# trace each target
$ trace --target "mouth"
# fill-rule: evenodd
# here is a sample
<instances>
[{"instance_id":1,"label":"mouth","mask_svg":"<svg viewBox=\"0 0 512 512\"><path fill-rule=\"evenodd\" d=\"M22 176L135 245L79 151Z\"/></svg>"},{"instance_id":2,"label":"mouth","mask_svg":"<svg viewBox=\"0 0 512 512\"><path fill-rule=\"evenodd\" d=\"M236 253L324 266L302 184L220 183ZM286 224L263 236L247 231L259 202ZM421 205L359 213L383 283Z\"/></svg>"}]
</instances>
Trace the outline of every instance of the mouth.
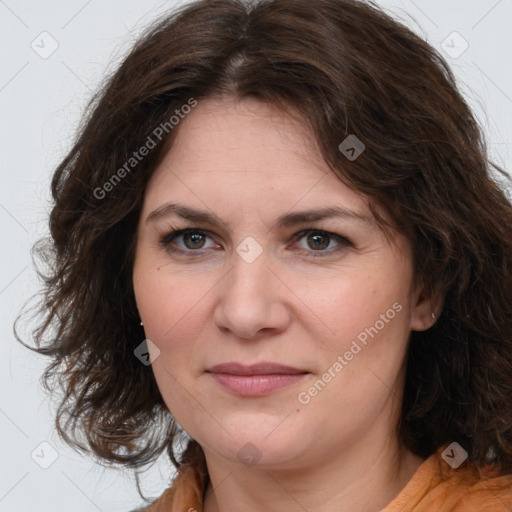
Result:
<instances>
[{"instance_id":1,"label":"mouth","mask_svg":"<svg viewBox=\"0 0 512 512\"><path fill-rule=\"evenodd\" d=\"M257 364L249 366L234 362L230 362L214 366L206 371L220 386L237 395L249 397L265 396L284 387L287 387L298 382L310 373L305 370L288 366L267 362Z\"/></svg>"}]
</instances>

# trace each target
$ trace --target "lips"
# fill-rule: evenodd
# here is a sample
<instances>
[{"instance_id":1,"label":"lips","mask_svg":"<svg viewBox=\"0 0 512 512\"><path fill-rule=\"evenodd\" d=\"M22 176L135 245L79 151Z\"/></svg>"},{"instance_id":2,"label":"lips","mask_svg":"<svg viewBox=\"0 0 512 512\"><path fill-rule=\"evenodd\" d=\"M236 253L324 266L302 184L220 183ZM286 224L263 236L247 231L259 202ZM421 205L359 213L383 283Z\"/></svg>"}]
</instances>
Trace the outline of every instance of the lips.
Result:
<instances>
[{"instance_id":1,"label":"lips","mask_svg":"<svg viewBox=\"0 0 512 512\"><path fill-rule=\"evenodd\" d=\"M271 375L280 374L293 375L307 373L309 373L305 370L270 362L265 362L252 365L245 365L234 362L230 362L213 366L206 372L213 373L219 373L235 375Z\"/></svg>"},{"instance_id":2,"label":"lips","mask_svg":"<svg viewBox=\"0 0 512 512\"><path fill-rule=\"evenodd\" d=\"M246 397L259 397L267 395L284 387L287 387L296 383L303 379L309 372L304 370L284 365L274 363L266 362L248 366L239 363L231 362L213 366L207 371L212 377L222 388L236 395Z\"/></svg>"}]
</instances>

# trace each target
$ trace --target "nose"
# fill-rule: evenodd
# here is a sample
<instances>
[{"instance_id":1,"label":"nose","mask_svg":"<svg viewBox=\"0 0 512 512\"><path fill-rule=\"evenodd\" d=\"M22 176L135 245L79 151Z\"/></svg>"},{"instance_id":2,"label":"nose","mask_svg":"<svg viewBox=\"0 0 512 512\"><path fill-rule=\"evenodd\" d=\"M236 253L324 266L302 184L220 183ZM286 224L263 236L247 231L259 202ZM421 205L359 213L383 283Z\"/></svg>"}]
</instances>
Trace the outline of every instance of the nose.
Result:
<instances>
[{"instance_id":1,"label":"nose","mask_svg":"<svg viewBox=\"0 0 512 512\"><path fill-rule=\"evenodd\" d=\"M262 255L255 261L249 264L237 255L232 269L221 282L217 291L219 295L214 315L215 324L224 332L231 332L233 336L245 339L254 339L266 334L277 334L286 330L291 320L291 312L286 299L287 288L283 284L270 269L266 258Z\"/></svg>"}]
</instances>

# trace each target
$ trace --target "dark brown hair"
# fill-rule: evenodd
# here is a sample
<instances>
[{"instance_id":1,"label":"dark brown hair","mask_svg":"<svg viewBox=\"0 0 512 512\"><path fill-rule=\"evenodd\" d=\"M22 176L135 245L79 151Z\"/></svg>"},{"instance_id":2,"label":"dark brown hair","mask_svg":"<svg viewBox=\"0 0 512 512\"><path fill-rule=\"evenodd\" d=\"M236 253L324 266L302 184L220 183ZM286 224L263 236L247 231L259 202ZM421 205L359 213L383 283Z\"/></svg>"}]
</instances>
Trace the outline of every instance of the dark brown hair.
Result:
<instances>
[{"instance_id":1,"label":"dark brown hair","mask_svg":"<svg viewBox=\"0 0 512 512\"><path fill-rule=\"evenodd\" d=\"M512 207L490 173L502 170L488 160L483 136L444 59L428 44L372 4L354 0L201 0L181 8L149 29L91 103L74 146L56 170L51 183L54 203L50 218L51 240L38 246L39 255L50 265L43 273L44 288L39 310L43 317L34 333L36 350L52 358L44 377L49 391L60 387L64 393L57 417L58 432L79 449L91 451L105 461L141 467L166 449L177 466L174 443L180 431L165 407L150 366L143 365L132 353L144 338L135 303L131 277L137 225L147 182L172 141L169 118L189 103L222 94L237 98L254 97L299 115L311 129L329 166L342 182L370 197L376 216L379 205L389 213L397 230L406 234L412 245L416 278L424 284L425 296L441 297L444 309L434 327L424 332L412 332L408 348L406 382L398 434L401 442L415 453L426 458L444 443L458 441L469 453L471 463L483 465L491 460L512 471ZM365 143L366 150L352 162L337 147L351 133ZM135 164L126 165L160 126L167 126L166 137ZM192 440L186 456L193 462L202 455Z\"/></svg>"}]
</instances>

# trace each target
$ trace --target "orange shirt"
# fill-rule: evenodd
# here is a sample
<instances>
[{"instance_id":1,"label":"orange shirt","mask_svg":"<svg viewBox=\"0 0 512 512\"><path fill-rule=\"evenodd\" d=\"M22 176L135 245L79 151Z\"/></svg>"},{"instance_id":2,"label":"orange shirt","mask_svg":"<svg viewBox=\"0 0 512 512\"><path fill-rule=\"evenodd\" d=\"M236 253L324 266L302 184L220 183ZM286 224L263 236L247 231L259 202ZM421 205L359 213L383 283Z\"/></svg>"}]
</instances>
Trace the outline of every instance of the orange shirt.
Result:
<instances>
[{"instance_id":1,"label":"orange shirt","mask_svg":"<svg viewBox=\"0 0 512 512\"><path fill-rule=\"evenodd\" d=\"M457 469L452 469L441 457L444 446L422 463L409 482L395 499L380 512L512 512L512 475L500 475L499 470L491 465L479 469L470 465L466 462ZM202 500L206 475L205 468L188 468L177 476L172 486L155 502L144 511L148 512L202 512Z\"/></svg>"}]
</instances>

